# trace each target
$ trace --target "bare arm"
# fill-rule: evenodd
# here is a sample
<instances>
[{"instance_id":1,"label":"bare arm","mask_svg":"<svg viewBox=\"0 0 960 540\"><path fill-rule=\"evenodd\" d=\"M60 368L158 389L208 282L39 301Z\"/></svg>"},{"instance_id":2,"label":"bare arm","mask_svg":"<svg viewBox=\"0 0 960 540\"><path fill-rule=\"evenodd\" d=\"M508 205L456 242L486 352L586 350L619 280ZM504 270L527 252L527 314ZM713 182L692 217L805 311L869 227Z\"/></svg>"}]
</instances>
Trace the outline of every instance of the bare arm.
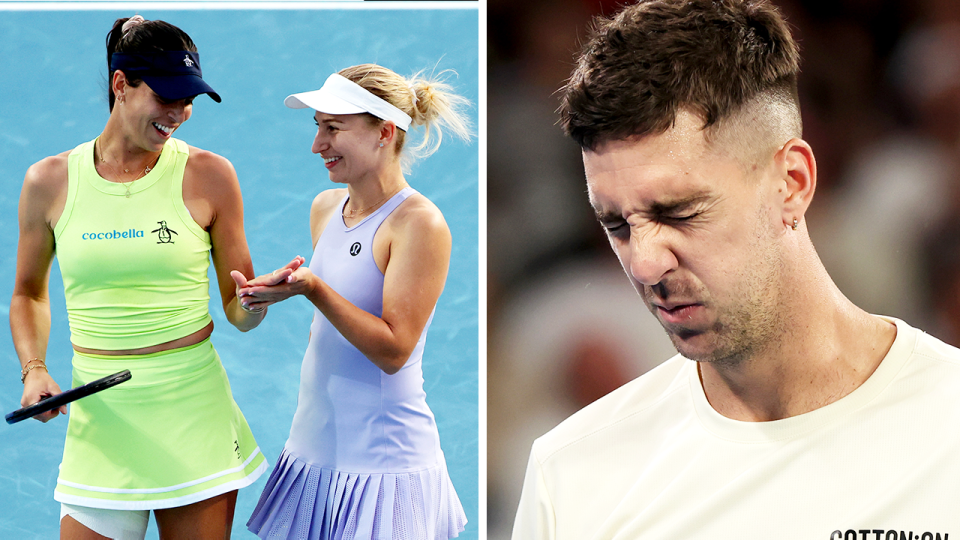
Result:
<instances>
[{"instance_id":1,"label":"bare arm","mask_svg":"<svg viewBox=\"0 0 960 540\"><path fill-rule=\"evenodd\" d=\"M353 305L316 276L306 267L299 267L286 281L273 286L255 286L247 290L255 297L268 300L274 295L286 297L301 293L314 304L344 337L384 372L392 375L401 369L414 349L444 286L449 264L451 241L449 230L439 210L423 197L402 204L381 227L377 235L387 235L383 240L387 259L384 271L383 315L378 317Z\"/></svg>"},{"instance_id":2,"label":"bare arm","mask_svg":"<svg viewBox=\"0 0 960 540\"><path fill-rule=\"evenodd\" d=\"M238 284L236 279L254 276L253 267L243 227L243 203L239 184L235 170L227 159L207 151L191 147L191 154L184 180L184 200L197 222L209 232L212 246L211 255L216 273L224 311L228 321L243 332L253 329L263 320L265 312L252 313L241 309L237 296ZM231 276L231 271L238 272L239 276Z\"/></svg>"},{"instance_id":3,"label":"bare arm","mask_svg":"<svg viewBox=\"0 0 960 540\"><path fill-rule=\"evenodd\" d=\"M27 172L20 198L18 211L19 235L15 281L10 306L10 321L12 338L22 369L28 364L35 365L40 361L45 361L51 322L48 286L50 269L55 251L53 224L62 210L67 181L66 154L45 159L32 166ZM44 368L33 368L26 376L20 405L25 406L35 403L45 396L58 394L62 391ZM67 411L65 406L36 417L45 422Z\"/></svg>"}]
</instances>

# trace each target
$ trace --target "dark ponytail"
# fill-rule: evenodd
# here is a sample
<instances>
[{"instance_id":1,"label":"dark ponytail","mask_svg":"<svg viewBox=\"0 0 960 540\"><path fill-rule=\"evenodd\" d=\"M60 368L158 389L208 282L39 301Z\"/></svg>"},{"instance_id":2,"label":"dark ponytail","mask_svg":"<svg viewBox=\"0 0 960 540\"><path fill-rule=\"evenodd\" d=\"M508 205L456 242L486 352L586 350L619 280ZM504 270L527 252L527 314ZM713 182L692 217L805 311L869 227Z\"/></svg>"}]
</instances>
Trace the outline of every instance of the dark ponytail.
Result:
<instances>
[{"instance_id":1,"label":"dark ponytail","mask_svg":"<svg viewBox=\"0 0 960 540\"><path fill-rule=\"evenodd\" d=\"M175 26L160 20L144 21L138 24L131 25L125 33L122 26L131 18L120 18L115 21L106 39L108 78L108 96L109 110L112 111L115 101L115 97L112 86L113 73L110 69L111 55L116 52L137 53L173 51L186 51L197 52L197 47L187 34ZM128 85L136 87L142 80L138 77L125 74Z\"/></svg>"}]
</instances>

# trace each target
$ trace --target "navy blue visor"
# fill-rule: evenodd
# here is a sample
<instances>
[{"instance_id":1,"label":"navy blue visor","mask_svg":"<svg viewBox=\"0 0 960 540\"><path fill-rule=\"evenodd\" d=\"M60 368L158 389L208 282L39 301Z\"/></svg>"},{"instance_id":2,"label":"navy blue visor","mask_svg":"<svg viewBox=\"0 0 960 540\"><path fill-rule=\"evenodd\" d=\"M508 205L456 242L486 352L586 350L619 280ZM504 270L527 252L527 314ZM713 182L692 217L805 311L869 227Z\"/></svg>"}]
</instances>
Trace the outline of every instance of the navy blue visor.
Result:
<instances>
[{"instance_id":1,"label":"navy blue visor","mask_svg":"<svg viewBox=\"0 0 960 540\"><path fill-rule=\"evenodd\" d=\"M147 53L112 53L110 64L111 73L115 70L121 70L128 76L142 79L159 96L167 100L176 100L193 97L206 92L215 102L221 102L220 96L202 78L198 53L190 51L166 51Z\"/></svg>"}]
</instances>

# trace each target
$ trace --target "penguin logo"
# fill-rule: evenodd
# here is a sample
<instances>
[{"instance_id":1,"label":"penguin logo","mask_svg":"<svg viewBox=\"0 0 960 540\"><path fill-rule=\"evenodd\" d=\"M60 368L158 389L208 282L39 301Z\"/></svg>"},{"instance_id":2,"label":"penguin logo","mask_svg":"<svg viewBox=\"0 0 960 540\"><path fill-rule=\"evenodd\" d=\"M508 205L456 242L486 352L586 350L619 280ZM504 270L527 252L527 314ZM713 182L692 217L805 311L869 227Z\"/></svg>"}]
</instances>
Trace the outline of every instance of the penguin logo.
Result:
<instances>
[{"instance_id":1,"label":"penguin logo","mask_svg":"<svg viewBox=\"0 0 960 540\"><path fill-rule=\"evenodd\" d=\"M361 244L358 242L354 242L351 246L349 251L351 256L356 256L360 253L361 249Z\"/></svg>"},{"instance_id":2,"label":"penguin logo","mask_svg":"<svg viewBox=\"0 0 960 540\"><path fill-rule=\"evenodd\" d=\"M157 223L161 226L157 229L150 232L154 233L158 233L158 244L170 243L174 243L171 236L179 234L173 230L168 228L165 221L160 221Z\"/></svg>"}]
</instances>

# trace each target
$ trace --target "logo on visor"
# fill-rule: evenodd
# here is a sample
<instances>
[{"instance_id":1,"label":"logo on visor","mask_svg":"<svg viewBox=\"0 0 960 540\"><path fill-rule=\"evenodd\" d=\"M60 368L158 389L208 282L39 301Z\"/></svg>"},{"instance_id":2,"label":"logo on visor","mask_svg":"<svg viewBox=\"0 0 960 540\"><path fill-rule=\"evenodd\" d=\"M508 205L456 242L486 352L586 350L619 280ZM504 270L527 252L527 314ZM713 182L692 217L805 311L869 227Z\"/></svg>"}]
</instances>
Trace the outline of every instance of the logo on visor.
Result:
<instances>
[{"instance_id":1,"label":"logo on visor","mask_svg":"<svg viewBox=\"0 0 960 540\"><path fill-rule=\"evenodd\" d=\"M185 55L185 56L183 60L184 64L188 67L192 67L195 63L190 59L189 55Z\"/></svg>"}]
</instances>

